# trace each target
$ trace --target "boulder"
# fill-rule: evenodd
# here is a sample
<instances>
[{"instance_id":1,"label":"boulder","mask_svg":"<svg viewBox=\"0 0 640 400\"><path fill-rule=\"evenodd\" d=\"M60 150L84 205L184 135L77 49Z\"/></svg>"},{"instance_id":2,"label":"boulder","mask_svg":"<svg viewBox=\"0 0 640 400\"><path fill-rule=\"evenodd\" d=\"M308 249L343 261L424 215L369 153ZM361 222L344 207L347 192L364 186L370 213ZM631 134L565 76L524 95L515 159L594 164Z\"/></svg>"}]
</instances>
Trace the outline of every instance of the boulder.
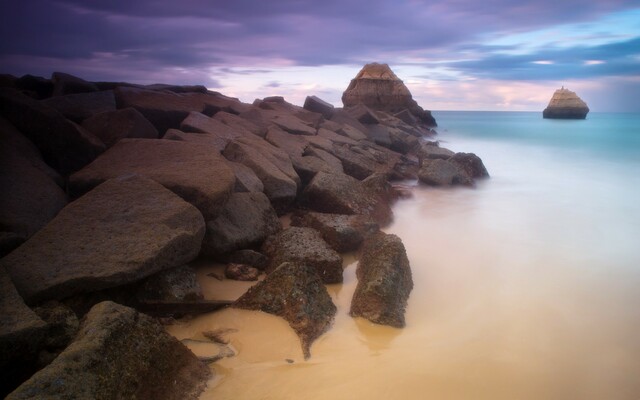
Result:
<instances>
[{"instance_id":1,"label":"boulder","mask_svg":"<svg viewBox=\"0 0 640 400\"><path fill-rule=\"evenodd\" d=\"M4 398L5 395L14 389L31 374L35 371L34 367L40 349L44 346L48 333L48 327L46 323L27 307L17 291L5 269L0 266L0 372L3 376L0 380L0 397Z\"/></svg>"},{"instance_id":2,"label":"boulder","mask_svg":"<svg viewBox=\"0 0 640 400\"><path fill-rule=\"evenodd\" d=\"M231 252L220 256L218 259L223 262L228 263L242 264L250 266L258 269L263 270L267 267L268 263L268 258L261 253L254 250L248 249L244 249Z\"/></svg>"},{"instance_id":3,"label":"boulder","mask_svg":"<svg viewBox=\"0 0 640 400\"><path fill-rule=\"evenodd\" d=\"M225 149L230 140L231 139L226 138L210 133L201 133L185 132L171 128L166 133L163 138L166 140L172 140L188 142L211 148L211 150L220 153Z\"/></svg>"},{"instance_id":4,"label":"boulder","mask_svg":"<svg viewBox=\"0 0 640 400\"><path fill-rule=\"evenodd\" d=\"M440 159L424 159L422 165L422 166L418 172L418 177L421 182L433 186L448 186L457 184L466 185L473 185L473 179L455 164L449 161Z\"/></svg>"},{"instance_id":5,"label":"boulder","mask_svg":"<svg viewBox=\"0 0 640 400\"><path fill-rule=\"evenodd\" d=\"M209 133L231 140L236 138L240 135L227 125L220 121L209 117L201 113L192 110L182 122L180 126L180 130L186 132Z\"/></svg>"},{"instance_id":6,"label":"boulder","mask_svg":"<svg viewBox=\"0 0 640 400\"><path fill-rule=\"evenodd\" d=\"M337 310L315 269L309 265L286 262L274 270L262 281L252 287L234 303L233 307L244 309L261 311L281 317L286 320L299 337L301 341L304 357L309 359L311 344L330 327Z\"/></svg>"},{"instance_id":7,"label":"boulder","mask_svg":"<svg viewBox=\"0 0 640 400\"><path fill-rule=\"evenodd\" d=\"M350 315L354 317L363 317L374 323L400 328L405 327L405 309L413 284L411 270L404 246L400 238L395 235L378 232L366 240L361 251L361 255L356 272L358 282L352 299Z\"/></svg>"},{"instance_id":8,"label":"boulder","mask_svg":"<svg viewBox=\"0 0 640 400\"><path fill-rule=\"evenodd\" d=\"M236 178L236 181L234 189L235 192L264 192L264 186L261 180L257 176L253 170L243 164L229 161L228 164L233 171Z\"/></svg>"},{"instance_id":9,"label":"boulder","mask_svg":"<svg viewBox=\"0 0 640 400\"><path fill-rule=\"evenodd\" d=\"M268 130L264 140L281 149L290 156L302 156L310 143L302 136L288 133L279 128L272 126Z\"/></svg>"},{"instance_id":10,"label":"boulder","mask_svg":"<svg viewBox=\"0 0 640 400\"><path fill-rule=\"evenodd\" d=\"M407 124L411 126L415 126L418 122L418 120L409 110L405 109L401 111L394 114L394 118L395 117L401 120Z\"/></svg>"},{"instance_id":11,"label":"boulder","mask_svg":"<svg viewBox=\"0 0 640 400\"><path fill-rule=\"evenodd\" d=\"M360 181L344 174L332 174L319 171L313 179L302 192L299 201L300 206L319 212L351 215L356 214L367 215L384 224L391 219L391 210L389 204L368 188Z\"/></svg>"},{"instance_id":12,"label":"boulder","mask_svg":"<svg viewBox=\"0 0 640 400\"><path fill-rule=\"evenodd\" d=\"M419 161L419 165L422 165L423 160L428 159L441 159L446 160L450 158L456 153L448 149L439 147L438 142L425 142L427 143L422 143L416 155L417 155Z\"/></svg>"},{"instance_id":13,"label":"boulder","mask_svg":"<svg viewBox=\"0 0 640 400\"><path fill-rule=\"evenodd\" d=\"M555 91L547 107L543 111L543 118L556 119L585 119L589 111L587 104L574 92L563 87Z\"/></svg>"},{"instance_id":14,"label":"boulder","mask_svg":"<svg viewBox=\"0 0 640 400\"><path fill-rule=\"evenodd\" d=\"M227 253L261 244L267 237L281 230L281 225L277 215L269 200L263 193L251 192L233 193L221 213L215 220L207 221L207 229L202 245L202 252L207 255L217 255Z\"/></svg>"},{"instance_id":15,"label":"boulder","mask_svg":"<svg viewBox=\"0 0 640 400\"><path fill-rule=\"evenodd\" d=\"M350 106L345 106L345 111L352 117L362 124L367 125L373 125L381 123L375 112L363 104L358 103Z\"/></svg>"},{"instance_id":16,"label":"boulder","mask_svg":"<svg viewBox=\"0 0 640 400\"><path fill-rule=\"evenodd\" d=\"M7 269L20 293L29 304L49 299L60 299L79 293L96 291L137 281L159 271L181 265L190 261L199 253L205 229L205 223L199 211L159 184L147 178L131 175L109 180L67 206L48 224L12 253L0 260L0 265Z\"/></svg>"},{"instance_id":17,"label":"boulder","mask_svg":"<svg viewBox=\"0 0 640 400\"><path fill-rule=\"evenodd\" d=\"M358 142L346 135L342 135L332 131L323 128L319 128L317 135L321 137L325 138L336 144L345 144L356 145Z\"/></svg>"},{"instance_id":18,"label":"boulder","mask_svg":"<svg viewBox=\"0 0 640 400\"><path fill-rule=\"evenodd\" d=\"M127 108L114 111L108 111L93 115L82 122L83 127L101 139L107 147L111 147L120 140L126 138L140 138L157 139L159 135L155 127L139 112L133 108Z\"/></svg>"},{"instance_id":19,"label":"boulder","mask_svg":"<svg viewBox=\"0 0 640 400\"><path fill-rule=\"evenodd\" d=\"M237 139L237 142L245 144L252 147L260 152L265 158L279 169L299 186L300 183L300 179L294 169L289 155L283 150L273 145L267 141L261 138L249 136L244 136Z\"/></svg>"},{"instance_id":20,"label":"boulder","mask_svg":"<svg viewBox=\"0 0 640 400\"><path fill-rule=\"evenodd\" d=\"M333 116L334 111L334 107L332 104L328 103L314 95L315 96L307 96L304 103L303 108L312 112L322 114L324 118L329 119Z\"/></svg>"},{"instance_id":21,"label":"boulder","mask_svg":"<svg viewBox=\"0 0 640 400\"><path fill-rule=\"evenodd\" d=\"M61 351L73 340L79 329L79 321L77 315L67 306L57 301L49 301L34 308L33 311L47 324L48 330L45 342L45 346L48 351L53 351L55 355Z\"/></svg>"},{"instance_id":22,"label":"boulder","mask_svg":"<svg viewBox=\"0 0 640 400\"><path fill-rule=\"evenodd\" d=\"M167 333L157 321L130 308L111 302L102 302L92 308L83 321L78 334L70 346L47 367L37 373L6 398L12 400L40 398L45 399L163 399L172 400L197 399L211 374L209 368L198 360L184 345Z\"/></svg>"},{"instance_id":23,"label":"boulder","mask_svg":"<svg viewBox=\"0 0 640 400\"><path fill-rule=\"evenodd\" d=\"M54 72L51 77L51 81L53 84L53 96L61 96L70 94L83 93L96 92L99 90L96 85L80 78L69 74L60 72Z\"/></svg>"},{"instance_id":24,"label":"boulder","mask_svg":"<svg viewBox=\"0 0 640 400\"><path fill-rule=\"evenodd\" d=\"M27 74L19 78L15 83L15 87L19 89L24 93L33 98L38 99L43 99L51 97L53 90L53 84L50 79L47 79L43 77L35 76Z\"/></svg>"},{"instance_id":25,"label":"boulder","mask_svg":"<svg viewBox=\"0 0 640 400\"><path fill-rule=\"evenodd\" d=\"M328 284L335 283L339 283L343 281L343 276L342 259L336 251L329 247L327 243L323 240L319 232L315 229L302 227L290 227L277 234L270 236L264 243L262 247L262 251L269 259L269 265L266 270L267 273L271 273L281 264L285 262L289 262L311 266L316 270L323 282Z\"/></svg>"},{"instance_id":26,"label":"boulder","mask_svg":"<svg viewBox=\"0 0 640 400\"><path fill-rule=\"evenodd\" d=\"M70 193L75 197L85 193L106 180L128 174L139 174L155 180L198 208L207 220L215 219L224 206L232 191L235 184L235 176L224 158L214 149L194 143L161 139L122 139L101 156L89 165L71 176L69 182Z\"/></svg>"},{"instance_id":27,"label":"boulder","mask_svg":"<svg viewBox=\"0 0 640 400\"><path fill-rule=\"evenodd\" d=\"M218 121L223 123L228 126L236 132L243 134L247 132L254 134L254 135L262 138L265 136L267 129L264 127L253 122L249 119L245 118L246 114L243 113L239 116L226 112L219 112L215 114L213 118Z\"/></svg>"},{"instance_id":28,"label":"boulder","mask_svg":"<svg viewBox=\"0 0 640 400\"><path fill-rule=\"evenodd\" d=\"M307 135L312 136L317 134L316 129L310 126L303 121L293 115L289 114L283 114L281 115L277 115L270 120L276 125L285 131L295 135Z\"/></svg>"},{"instance_id":29,"label":"boulder","mask_svg":"<svg viewBox=\"0 0 640 400\"><path fill-rule=\"evenodd\" d=\"M252 169L256 175L264 185L264 191L278 213L282 214L286 212L295 199L297 192L297 184L268 159L263 152L253 146L237 141L233 141L228 144L223 153L228 160L240 163Z\"/></svg>"},{"instance_id":30,"label":"boulder","mask_svg":"<svg viewBox=\"0 0 640 400\"><path fill-rule=\"evenodd\" d=\"M314 156L293 156L292 161L294 168L301 179L303 188L309 183L318 172L322 171L330 173L343 173L342 168L336 168L327 163L323 160Z\"/></svg>"},{"instance_id":31,"label":"boulder","mask_svg":"<svg viewBox=\"0 0 640 400\"><path fill-rule=\"evenodd\" d=\"M40 158L37 149L8 123L0 118L0 189L0 231L15 235L12 241L16 244L15 237L19 238L19 242L26 240L47 224L67 203L67 196L48 173L49 169ZM6 253L0 251L0 257ZM55 176L54 172L49 173Z\"/></svg>"},{"instance_id":32,"label":"boulder","mask_svg":"<svg viewBox=\"0 0 640 400\"><path fill-rule=\"evenodd\" d=\"M251 105L240 102L237 98L228 97L216 92L214 96L210 96L202 113L210 117L219 112L224 112L236 115L240 114L251 109Z\"/></svg>"},{"instance_id":33,"label":"boulder","mask_svg":"<svg viewBox=\"0 0 640 400\"><path fill-rule=\"evenodd\" d=\"M291 220L291 225L295 226L313 228L320 232L323 239L335 250L342 253L357 250L367 236L379 230L378 224L369 217L362 215L355 215L333 214L313 212L308 211L294 213Z\"/></svg>"},{"instance_id":34,"label":"boulder","mask_svg":"<svg viewBox=\"0 0 640 400\"><path fill-rule=\"evenodd\" d=\"M316 157L320 159L330 166L334 171L344 172L342 162L335 156L327 151L317 147L313 146L309 146L305 151L304 156L312 156ZM331 146L329 150L333 151L333 146Z\"/></svg>"},{"instance_id":35,"label":"boulder","mask_svg":"<svg viewBox=\"0 0 640 400\"><path fill-rule=\"evenodd\" d=\"M241 281L256 281L261 273L258 269L248 265L233 263L231 263L226 266L225 271L225 278L229 279Z\"/></svg>"},{"instance_id":36,"label":"boulder","mask_svg":"<svg viewBox=\"0 0 640 400\"><path fill-rule=\"evenodd\" d=\"M94 159L105 150L104 144L96 136L63 117L58 111L22 94L14 89L6 88L0 88L0 114L3 116L38 147L46 163L62 174L66 175L83 167Z\"/></svg>"},{"instance_id":37,"label":"boulder","mask_svg":"<svg viewBox=\"0 0 640 400\"><path fill-rule=\"evenodd\" d=\"M194 301L204 299L202 291L195 272L191 267L185 265L161 271L145 279L139 286L136 295L138 302L154 302L158 301L167 302Z\"/></svg>"},{"instance_id":38,"label":"boulder","mask_svg":"<svg viewBox=\"0 0 640 400\"><path fill-rule=\"evenodd\" d=\"M456 165L462 170L469 176L474 179L481 178L486 178L490 176L484 165L482 161L478 156L473 153L463 153L459 152L461 153L457 153L448 159L448 161Z\"/></svg>"},{"instance_id":39,"label":"boulder","mask_svg":"<svg viewBox=\"0 0 640 400\"><path fill-rule=\"evenodd\" d=\"M42 103L50 107L55 109L67 118L77 123L81 123L86 119L100 113L104 112L115 111L116 107L113 91L101 91L99 92L71 94L63 96L56 96L43 100Z\"/></svg>"},{"instance_id":40,"label":"boulder","mask_svg":"<svg viewBox=\"0 0 640 400\"><path fill-rule=\"evenodd\" d=\"M334 114L331 119L331 121L341 125L348 126L355 129L359 131L363 134L367 134L366 133L368 129L365 126L343 109L339 109L334 112Z\"/></svg>"},{"instance_id":41,"label":"boulder","mask_svg":"<svg viewBox=\"0 0 640 400\"><path fill-rule=\"evenodd\" d=\"M366 64L351 82L343 94L342 99L345 108L347 108L361 104L373 110L379 110L394 113L407 109L423 124L430 126L436 126L435 120L429 111L425 111L416 103L407 87L404 84L393 72L387 64L370 63L372 64Z\"/></svg>"},{"instance_id":42,"label":"boulder","mask_svg":"<svg viewBox=\"0 0 640 400\"><path fill-rule=\"evenodd\" d=\"M376 161L375 158L364 149L357 146L339 145L335 145L330 153L340 160L342 164L344 173L360 180L364 179L378 170L380 166Z\"/></svg>"}]
</instances>

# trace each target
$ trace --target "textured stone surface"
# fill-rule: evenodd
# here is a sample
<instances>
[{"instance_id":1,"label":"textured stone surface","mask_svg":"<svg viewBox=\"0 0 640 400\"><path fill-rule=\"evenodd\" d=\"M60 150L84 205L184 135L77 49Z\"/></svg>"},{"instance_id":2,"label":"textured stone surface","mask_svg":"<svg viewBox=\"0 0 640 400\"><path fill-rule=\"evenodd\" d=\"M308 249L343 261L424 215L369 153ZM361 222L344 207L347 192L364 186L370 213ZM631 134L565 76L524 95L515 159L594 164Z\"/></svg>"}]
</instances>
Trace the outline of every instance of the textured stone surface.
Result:
<instances>
[{"instance_id":1,"label":"textured stone surface","mask_svg":"<svg viewBox=\"0 0 640 400\"><path fill-rule=\"evenodd\" d=\"M363 317L375 323L401 328L405 326L405 309L413 284L410 267L404 246L398 236L379 232L369 237L365 242L362 249L356 272L358 282L352 300L350 314L355 317Z\"/></svg>"},{"instance_id":2,"label":"textured stone surface","mask_svg":"<svg viewBox=\"0 0 640 400\"><path fill-rule=\"evenodd\" d=\"M210 370L176 339L169 335L160 324L153 319L132 309L110 302L103 302L93 307L85 318L73 343L47 367L37 373L6 398L11 400L40 398L45 399L155 399L179 400L196 399L204 389L211 374Z\"/></svg>"},{"instance_id":3,"label":"textured stone surface","mask_svg":"<svg viewBox=\"0 0 640 400\"><path fill-rule=\"evenodd\" d=\"M225 271L225 278L241 281L256 281L261 273L259 269L243 264L231 263L226 266Z\"/></svg>"},{"instance_id":4,"label":"textured stone surface","mask_svg":"<svg viewBox=\"0 0 640 400\"><path fill-rule=\"evenodd\" d=\"M106 180L120 176L133 173L145 176L158 182L198 208L207 219L214 219L219 213L229 197L235 184L235 176L224 158L215 150L197 143L160 139L123 139L85 168L70 177L69 186L72 196L79 196Z\"/></svg>"},{"instance_id":5,"label":"textured stone surface","mask_svg":"<svg viewBox=\"0 0 640 400\"><path fill-rule=\"evenodd\" d=\"M0 261L10 274L19 291L27 302L64 298L77 293L89 292L134 282L161 270L181 265L193 259L199 252L205 229L203 217L199 211L159 184L149 179L137 175L109 180L66 207L46 226L21 246Z\"/></svg>"},{"instance_id":6,"label":"textured stone surface","mask_svg":"<svg viewBox=\"0 0 640 400\"><path fill-rule=\"evenodd\" d=\"M264 186L261 180L260 180L252 169L240 163L229 161L229 165L236 177L236 181L234 190L237 192L264 192Z\"/></svg>"},{"instance_id":7,"label":"textured stone surface","mask_svg":"<svg viewBox=\"0 0 640 400\"><path fill-rule=\"evenodd\" d=\"M294 156L292 159L293 166L301 179L303 187L309 183L318 172L322 171L330 173L342 173L342 168L336 169L338 168L333 167L320 158L313 156L301 156L303 157Z\"/></svg>"},{"instance_id":8,"label":"textured stone surface","mask_svg":"<svg viewBox=\"0 0 640 400\"><path fill-rule=\"evenodd\" d=\"M189 142L212 148L220 154L226 147L230 140L230 139L211 133L201 133L185 132L172 128L167 131L162 139Z\"/></svg>"},{"instance_id":9,"label":"textured stone surface","mask_svg":"<svg viewBox=\"0 0 640 400\"><path fill-rule=\"evenodd\" d=\"M555 91L547 107L543 112L543 118L562 119L585 119L589 111L587 104L574 92L563 87Z\"/></svg>"},{"instance_id":10,"label":"textured stone surface","mask_svg":"<svg viewBox=\"0 0 640 400\"><path fill-rule=\"evenodd\" d=\"M291 134L284 131L276 127L270 127L265 137L265 140L284 151L291 156L302 156L309 145L309 142L304 136Z\"/></svg>"},{"instance_id":11,"label":"textured stone surface","mask_svg":"<svg viewBox=\"0 0 640 400\"><path fill-rule=\"evenodd\" d=\"M419 150L417 151L417 155L420 165L421 165L424 159L442 159L447 160L456 153L448 149L440 147L438 145L431 142L426 143L422 143Z\"/></svg>"},{"instance_id":12,"label":"textured stone surface","mask_svg":"<svg viewBox=\"0 0 640 400\"><path fill-rule=\"evenodd\" d=\"M138 300L143 302L156 301L165 301L169 302L184 301L191 301L203 299L204 297L195 272L190 266L182 266L161 271L147 278L140 284L136 296Z\"/></svg>"},{"instance_id":13,"label":"textured stone surface","mask_svg":"<svg viewBox=\"0 0 640 400\"><path fill-rule=\"evenodd\" d=\"M343 278L342 260L339 254L328 246L317 230L311 228L299 227L290 227L275 235L270 236L265 242L262 247L262 251L269 259L269 265L267 269L267 273L271 272L284 262L290 262L312 266L317 272L324 283L337 283L342 282Z\"/></svg>"},{"instance_id":14,"label":"textured stone surface","mask_svg":"<svg viewBox=\"0 0 640 400\"><path fill-rule=\"evenodd\" d=\"M471 177L455 164L449 161L440 159L427 159L423 161L422 166L418 172L418 177L421 183L434 186L446 186L458 184L465 185L472 185L473 181Z\"/></svg>"},{"instance_id":15,"label":"textured stone surface","mask_svg":"<svg viewBox=\"0 0 640 400\"><path fill-rule=\"evenodd\" d=\"M53 96L59 96L78 93L84 93L97 92L98 88L96 85L83 79L66 73L58 72L54 72L51 77L51 81L53 84Z\"/></svg>"},{"instance_id":16,"label":"textured stone surface","mask_svg":"<svg viewBox=\"0 0 640 400\"><path fill-rule=\"evenodd\" d=\"M215 220L207 221L207 229L202 245L202 253L209 255L218 255L250 247L261 244L268 236L277 232L282 228L276 213L269 200L263 193L250 192L233 193L221 213Z\"/></svg>"},{"instance_id":17,"label":"textured stone surface","mask_svg":"<svg viewBox=\"0 0 640 400\"><path fill-rule=\"evenodd\" d=\"M325 241L335 250L339 252L347 252L357 250L368 235L376 232L379 228L378 224L367 216L357 215L332 214L313 212L298 212L293 215L291 221L292 226L308 227L318 230Z\"/></svg>"},{"instance_id":18,"label":"textured stone surface","mask_svg":"<svg viewBox=\"0 0 640 400\"><path fill-rule=\"evenodd\" d=\"M309 265L286 262L274 270L262 281L252 287L234 303L233 307L252 310L260 310L281 317L287 321L300 338L305 359L311 356L310 349L313 342L325 332L330 326L337 310L315 269Z\"/></svg>"},{"instance_id":19,"label":"textured stone surface","mask_svg":"<svg viewBox=\"0 0 640 400\"><path fill-rule=\"evenodd\" d=\"M113 91L102 91L98 92L71 94L63 96L56 96L43 100L42 103L50 107L55 109L67 118L77 123L79 123L92 116L104 112L115 111L116 107L115 99Z\"/></svg>"},{"instance_id":20,"label":"textured stone surface","mask_svg":"<svg viewBox=\"0 0 640 400\"><path fill-rule=\"evenodd\" d=\"M469 176L474 179L479 178L485 178L489 177L489 174L481 159L473 153L463 153L459 152L461 153L457 153L448 159L448 161L459 167L462 170Z\"/></svg>"},{"instance_id":21,"label":"textured stone surface","mask_svg":"<svg viewBox=\"0 0 640 400\"><path fill-rule=\"evenodd\" d=\"M247 113L252 114L248 111L239 116L226 112L219 112L214 115L214 119L223 123L228 126L235 131L240 133L249 132L259 137L264 137L267 131L266 127L259 125L248 119L243 117Z\"/></svg>"},{"instance_id":22,"label":"textured stone surface","mask_svg":"<svg viewBox=\"0 0 640 400\"><path fill-rule=\"evenodd\" d=\"M245 264L256 268L260 270L264 270L268 265L268 258L263 254L254 250L248 249L243 249L228 253L219 257L220 261L228 263Z\"/></svg>"},{"instance_id":23,"label":"textured stone surface","mask_svg":"<svg viewBox=\"0 0 640 400\"><path fill-rule=\"evenodd\" d=\"M158 130L139 112L133 108L126 108L115 111L108 111L93 115L82 122L82 126L90 132L100 138L107 147L111 147L120 140L124 138L144 138L155 139L159 137Z\"/></svg>"},{"instance_id":24,"label":"textured stone surface","mask_svg":"<svg viewBox=\"0 0 640 400\"><path fill-rule=\"evenodd\" d=\"M304 103L303 108L310 111L322 114L326 119L330 119L334 112L334 107L332 104L328 103L321 99L316 96L307 96Z\"/></svg>"},{"instance_id":25,"label":"textured stone surface","mask_svg":"<svg viewBox=\"0 0 640 400\"><path fill-rule=\"evenodd\" d=\"M277 115L273 118L271 120L273 123L285 131L297 135L308 135L312 136L316 134L316 129L311 127L303 121L293 115L289 114L283 114L281 115Z\"/></svg>"}]
</instances>

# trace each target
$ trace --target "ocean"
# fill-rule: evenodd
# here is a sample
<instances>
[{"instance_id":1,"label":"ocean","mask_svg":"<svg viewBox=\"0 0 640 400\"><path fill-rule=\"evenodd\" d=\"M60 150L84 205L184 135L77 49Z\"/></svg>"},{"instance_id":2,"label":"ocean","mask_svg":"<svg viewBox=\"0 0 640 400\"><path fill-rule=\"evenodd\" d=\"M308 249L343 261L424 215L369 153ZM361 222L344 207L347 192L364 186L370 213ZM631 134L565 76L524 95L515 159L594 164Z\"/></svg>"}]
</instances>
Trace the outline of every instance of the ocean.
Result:
<instances>
[{"instance_id":1,"label":"ocean","mask_svg":"<svg viewBox=\"0 0 640 400\"><path fill-rule=\"evenodd\" d=\"M473 152L482 158L491 176L473 188L435 189L412 182L413 196L394 205L394 222L384 230L402 237L411 265L414 283L406 314L407 326L403 330L380 326L347 316L356 281L354 260L345 260L345 284L328 286L338 310L334 326L311 347L312 358L304 362L297 338L283 320L269 315L241 310L228 310L178 323L167 330L182 339L219 326L239 329L230 337L238 355L215 364L217 376L201 399L606 399L640 400L640 115L590 113L586 120L543 120L540 113L518 112L435 112L441 145L455 151Z\"/></svg>"}]
</instances>

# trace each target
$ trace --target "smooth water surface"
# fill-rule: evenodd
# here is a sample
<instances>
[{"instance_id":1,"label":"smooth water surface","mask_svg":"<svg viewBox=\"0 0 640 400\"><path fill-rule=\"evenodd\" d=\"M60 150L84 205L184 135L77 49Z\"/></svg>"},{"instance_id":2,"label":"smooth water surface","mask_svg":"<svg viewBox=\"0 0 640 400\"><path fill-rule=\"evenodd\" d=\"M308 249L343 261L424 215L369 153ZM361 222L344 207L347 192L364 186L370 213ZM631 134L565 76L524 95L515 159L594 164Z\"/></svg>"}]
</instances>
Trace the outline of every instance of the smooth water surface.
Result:
<instances>
[{"instance_id":1,"label":"smooth water surface","mask_svg":"<svg viewBox=\"0 0 640 400\"><path fill-rule=\"evenodd\" d=\"M264 314L239 310L227 310L171 326L168 330L179 338L197 337L200 331L227 326L240 329L231 338L238 355L214 365L217 375L203 399L640 399L640 157L640 115L591 113L585 121L543 120L539 113L436 112L442 145L456 151L474 152L482 158L492 177L475 188L436 189L415 185L413 198L401 201L394 207L395 221L386 231L401 236L410 259L415 286L407 309L407 328L399 330L352 319L347 313L356 282L354 262L346 262L345 284L328 286L339 311L333 327L312 346L312 357L304 362L296 337L283 320Z\"/></svg>"}]
</instances>

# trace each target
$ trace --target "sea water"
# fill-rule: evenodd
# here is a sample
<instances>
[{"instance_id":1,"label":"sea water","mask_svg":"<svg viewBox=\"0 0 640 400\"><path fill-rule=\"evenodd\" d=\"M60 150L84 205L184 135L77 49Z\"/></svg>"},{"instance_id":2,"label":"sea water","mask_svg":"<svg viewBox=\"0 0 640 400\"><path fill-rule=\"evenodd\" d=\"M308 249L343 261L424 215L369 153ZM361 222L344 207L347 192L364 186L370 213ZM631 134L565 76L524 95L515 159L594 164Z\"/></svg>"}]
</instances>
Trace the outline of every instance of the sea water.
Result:
<instances>
[{"instance_id":1,"label":"sea water","mask_svg":"<svg viewBox=\"0 0 640 400\"><path fill-rule=\"evenodd\" d=\"M394 207L395 220L385 231L402 237L411 265L414 283L406 314L407 328L395 329L348 317L349 304L356 284L354 260L347 258L344 284L327 286L339 310L332 328L311 346L312 357L305 362L295 335L283 320L263 313L240 310L227 310L181 322L167 329L178 338L197 337L201 331L222 327L237 328L230 341L238 355L214 364L216 375L203 399L640 399L640 115L590 113L586 120L543 120L540 113L435 112L441 145L456 151L473 152L482 158L492 178L479 183L476 188L429 188L412 181L414 197L399 201ZM209 290L211 297L222 294L217 290Z\"/></svg>"}]
</instances>

